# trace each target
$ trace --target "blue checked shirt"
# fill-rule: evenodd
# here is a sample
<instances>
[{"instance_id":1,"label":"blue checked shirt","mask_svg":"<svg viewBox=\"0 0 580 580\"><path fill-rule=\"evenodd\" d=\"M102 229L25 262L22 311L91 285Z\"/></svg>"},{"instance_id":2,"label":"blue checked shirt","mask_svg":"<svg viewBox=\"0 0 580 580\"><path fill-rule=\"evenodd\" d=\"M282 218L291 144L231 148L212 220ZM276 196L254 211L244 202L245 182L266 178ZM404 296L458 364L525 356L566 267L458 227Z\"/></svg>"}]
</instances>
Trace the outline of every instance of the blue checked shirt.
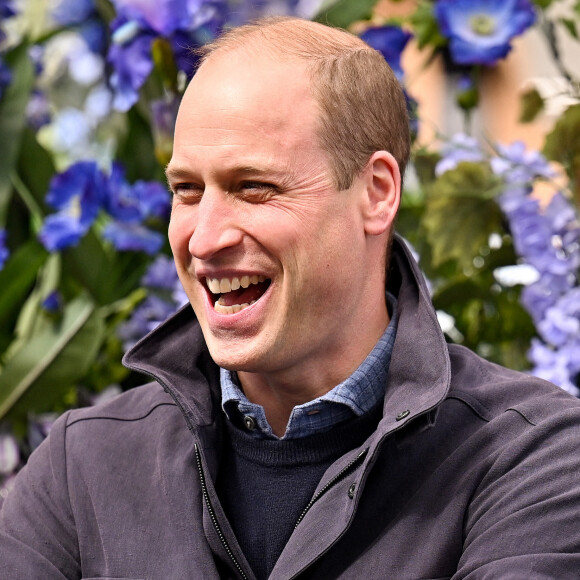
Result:
<instances>
[{"instance_id":1,"label":"blue checked shirt","mask_svg":"<svg viewBox=\"0 0 580 580\"><path fill-rule=\"evenodd\" d=\"M283 439L295 439L326 431L344 420L361 415L373 408L383 398L391 355L395 339L397 323L396 300L390 293L387 297L392 315L389 325L371 352L351 376L324 395L312 401L293 407ZM246 426L253 436L260 439L279 439L272 431L262 406L249 401L237 383L237 373L221 369L222 408L230 420Z\"/></svg>"}]
</instances>

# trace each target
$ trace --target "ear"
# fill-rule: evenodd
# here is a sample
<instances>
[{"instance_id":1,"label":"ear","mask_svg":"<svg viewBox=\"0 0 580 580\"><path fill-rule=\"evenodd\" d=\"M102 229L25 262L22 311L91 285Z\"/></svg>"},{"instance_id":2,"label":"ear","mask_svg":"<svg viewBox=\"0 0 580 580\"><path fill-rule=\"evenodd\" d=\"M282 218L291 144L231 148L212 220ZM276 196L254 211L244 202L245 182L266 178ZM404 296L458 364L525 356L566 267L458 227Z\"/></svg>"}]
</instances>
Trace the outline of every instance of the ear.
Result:
<instances>
[{"instance_id":1,"label":"ear","mask_svg":"<svg viewBox=\"0 0 580 580\"><path fill-rule=\"evenodd\" d=\"M364 170L366 187L363 202L363 206L365 231L367 235L380 235L390 230L395 219L399 207L401 191L401 178L398 164L392 155L385 151L377 151L370 158Z\"/></svg>"}]
</instances>

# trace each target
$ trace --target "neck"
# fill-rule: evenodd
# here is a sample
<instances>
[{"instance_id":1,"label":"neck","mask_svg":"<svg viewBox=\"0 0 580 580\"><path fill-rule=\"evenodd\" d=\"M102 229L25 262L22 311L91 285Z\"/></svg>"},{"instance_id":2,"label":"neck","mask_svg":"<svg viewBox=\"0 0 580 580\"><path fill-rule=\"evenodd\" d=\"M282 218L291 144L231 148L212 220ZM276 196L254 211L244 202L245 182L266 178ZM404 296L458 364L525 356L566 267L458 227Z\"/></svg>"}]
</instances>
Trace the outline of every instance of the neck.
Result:
<instances>
[{"instance_id":1,"label":"neck","mask_svg":"<svg viewBox=\"0 0 580 580\"><path fill-rule=\"evenodd\" d=\"M310 362L287 369L263 373L256 373L241 371L237 373L245 395L251 402L261 405L274 434L279 437L284 435L292 411L294 407L311 401L324 395L350 376L366 358L384 332L390 321L386 308L384 316L379 316L370 333L368 327L363 330L363 336L350 335L349 347L335 356L327 357L325 363L318 357Z\"/></svg>"}]
</instances>

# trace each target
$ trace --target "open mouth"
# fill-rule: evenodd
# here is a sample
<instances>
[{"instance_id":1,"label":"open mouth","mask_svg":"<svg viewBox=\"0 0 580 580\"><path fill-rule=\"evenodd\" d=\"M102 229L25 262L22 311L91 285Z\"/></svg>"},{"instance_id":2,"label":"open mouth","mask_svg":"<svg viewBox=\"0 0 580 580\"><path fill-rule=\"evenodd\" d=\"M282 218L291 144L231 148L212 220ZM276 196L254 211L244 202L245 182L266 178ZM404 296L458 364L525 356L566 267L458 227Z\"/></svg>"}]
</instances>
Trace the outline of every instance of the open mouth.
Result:
<instances>
[{"instance_id":1,"label":"open mouth","mask_svg":"<svg viewBox=\"0 0 580 580\"><path fill-rule=\"evenodd\" d=\"M211 294L214 310L221 314L234 314L250 306L259 300L266 291L272 280L260 275L245 275L241 277L225 278L205 278L205 282L208 289Z\"/></svg>"}]
</instances>

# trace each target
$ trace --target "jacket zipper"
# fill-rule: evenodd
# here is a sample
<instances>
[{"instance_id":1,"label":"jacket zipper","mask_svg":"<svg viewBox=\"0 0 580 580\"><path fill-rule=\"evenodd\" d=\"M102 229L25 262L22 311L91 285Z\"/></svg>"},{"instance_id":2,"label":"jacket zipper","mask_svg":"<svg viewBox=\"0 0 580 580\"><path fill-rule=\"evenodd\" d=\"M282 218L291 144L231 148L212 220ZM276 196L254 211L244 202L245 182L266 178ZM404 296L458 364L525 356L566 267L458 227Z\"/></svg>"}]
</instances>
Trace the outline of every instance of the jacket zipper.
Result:
<instances>
[{"instance_id":1,"label":"jacket zipper","mask_svg":"<svg viewBox=\"0 0 580 580\"><path fill-rule=\"evenodd\" d=\"M201 454L197 442L194 441L194 447L198 471L202 490L202 494L214 527L223 546L236 569L244 580L248 580L248 578L231 549L227 540L224 535L218 522L207 490L206 481L201 460ZM195 432L190 421L185 410L179 401L165 383L152 373L138 368L134 369L150 376L161 385L164 390L171 396L182 414L191 433Z\"/></svg>"},{"instance_id":2,"label":"jacket zipper","mask_svg":"<svg viewBox=\"0 0 580 580\"><path fill-rule=\"evenodd\" d=\"M231 549L227 540L224 535L218 522L207 491L206 481L201 460L201 455L197 443L194 444L196 459L201 485L203 497L209 514L214 527L223 546L235 567L243 579L247 580L248 578Z\"/></svg>"},{"instance_id":3,"label":"jacket zipper","mask_svg":"<svg viewBox=\"0 0 580 580\"><path fill-rule=\"evenodd\" d=\"M358 464L364 459L368 452L369 448L367 447L362 451L352 460L335 476L316 493L304 509L298 519L295 525L295 529L299 525L313 505L332 487L340 481Z\"/></svg>"}]
</instances>

